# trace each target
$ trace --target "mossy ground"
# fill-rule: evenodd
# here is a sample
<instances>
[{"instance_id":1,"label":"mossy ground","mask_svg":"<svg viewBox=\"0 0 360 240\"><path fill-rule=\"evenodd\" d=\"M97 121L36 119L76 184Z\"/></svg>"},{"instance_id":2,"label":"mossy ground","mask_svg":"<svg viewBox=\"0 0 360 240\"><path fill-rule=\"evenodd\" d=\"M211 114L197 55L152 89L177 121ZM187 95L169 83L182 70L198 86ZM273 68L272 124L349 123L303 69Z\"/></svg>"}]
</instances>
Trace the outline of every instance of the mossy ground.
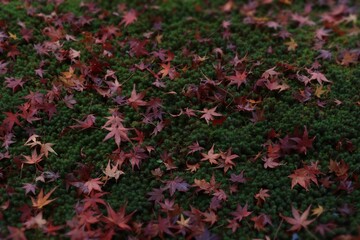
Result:
<instances>
[{"instance_id":1,"label":"mossy ground","mask_svg":"<svg viewBox=\"0 0 360 240\"><path fill-rule=\"evenodd\" d=\"M334 59L327 61L319 60L322 71L332 83L331 90L319 98L314 97L301 104L293 95L304 87L289 74L283 73L283 80L290 86L289 90L280 92L263 89L253 93L253 85L263 72L279 63L286 63L294 66L310 68L319 53L311 48L314 43L314 32L320 24L298 28L297 24L290 24L287 29L298 44L296 51L288 51L283 39L272 36L274 31L243 23L243 17L237 10L227 14L218 9L225 3L221 1L166 1L147 1L146 6L140 1L128 1L127 6L142 12L135 23L121 29L121 35L110 40L114 56L110 58L101 56L103 46L94 44L91 51L84 45L85 31L96 34L103 25L118 25L122 18L112 13L117 11L117 1L97 1L101 14L93 14L91 23L78 30L68 23L63 24L65 32L76 37L77 41L64 41L63 48L81 51L80 61L86 63L97 57L114 71L123 88L122 95L129 97L135 83L138 92L146 90L146 99L160 98L168 125L156 135L151 135L154 127L142 123L143 108L136 110L128 106L119 106L110 98L103 98L95 90L71 91L77 102L71 110L60 100L56 105L56 113L50 118L44 113L40 113L41 119L30 124L24 121L22 126L15 126L13 130L17 141L8 148L13 158L0 160L0 168L6 177L0 182L0 205L10 199L10 207L2 212L4 218L0 222L0 238L8 234L7 226L21 227L19 208L25 204L31 205L30 197L24 195L23 184L33 182L39 173L33 166L24 166L21 174L13 160L14 156L31 155L31 150L23 145L29 136L25 129L32 126L45 142L55 143L54 148L58 155L51 154L43 163L44 170L59 172L60 178L50 183L37 182L38 189L44 187L46 192L54 187L59 186L52 196L56 200L43 210L45 219L51 219L55 225L63 225L74 216L74 207L80 199L73 186L66 190L64 180L81 162L93 167L92 178L101 176L111 153L117 148L113 141L102 141L107 133L101 128L109 115L109 108L118 108L125 115L124 126L139 128L145 133L144 145L153 146L155 150L141 164L139 169L132 170L130 164L125 164L122 170L126 173L116 182L110 179L101 189L109 193L103 197L115 209L127 203L127 212L137 211L132 220L146 223L155 218L159 208L149 201L147 193L162 186L164 181L179 176L192 185L197 178L209 181L213 173L221 189L228 189L230 174L244 172L248 183L239 185L239 191L228 195L228 199L217 212L218 220L209 230L223 239L241 239L262 238L266 235L280 239L290 239L289 226L278 215L291 216L291 205L303 211L309 206L323 205L326 210L315 222L320 223L334 222L339 226L325 236L329 238L345 233L356 234L360 223L359 211L347 216L339 216L336 209L348 202L359 210L360 193L357 182L353 182L355 190L350 193L339 191L335 193L336 187L326 188L312 184L308 191L298 186L291 189L291 179L287 177L304 162L319 161L320 170L327 173L330 158L337 161L344 160L349 166L349 174L353 177L360 173L360 110L356 102L360 100L360 69L358 65L342 66L335 61L337 51L359 47L358 36L344 36L333 34L329 37L326 47L334 52ZM26 14L26 5L22 0L0 5L0 20L2 29L19 37L9 41L17 46L20 53L15 59L8 58L4 52L0 56L0 60L10 61L8 73L0 76L1 83L6 77L21 77L27 80L20 90L15 92L1 84L0 103L1 112L16 112L19 105L25 102L24 97L32 91L46 94L58 77L72 65L71 61L58 62L53 55L38 56L33 45L48 39L40 30L48 25L39 17L32 17ZM235 53L228 48L232 43L241 57L247 55L250 63L260 62L249 77L247 84L238 89L234 86L219 86L229 93L223 104L218 104L217 110L228 118L220 125L209 125L202 119L183 116L175 118L170 116L187 107L197 110L214 107L214 103L184 96L183 90L191 84L197 84L205 77L216 79L215 65L220 62L229 76L234 74L230 63ZM156 33L163 36L157 46L147 45L148 52L154 49L167 49L174 53L175 57L171 64L181 71L180 77L173 80L166 79L166 89L157 88L152 85L154 78L148 71L129 71L136 64L149 60L144 57L133 57L129 55L129 48L122 45L125 39L143 39L143 34L153 30L154 21L161 18L163 28ZM273 169L264 169L261 159L254 162L249 160L264 148L268 132L272 128L283 137L293 132L295 128L303 129L306 124L310 136L316 136L312 148L305 154L291 154L282 159L283 166ZM196 141L207 150L215 143L215 148L224 151L231 147L234 154L239 155L234 168L225 173L222 169L216 169L209 163L202 162L199 170L192 174L186 170L186 162L199 162L201 154L187 155L187 147ZM246 219L234 234L226 227L230 212L235 211L237 204L247 204L254 215L261 213L270 214L273 225L260 232L254 230L252 221ZM79 6L81 1L66 1L57 8L52 4L39 1L32 4L40 13L51 14L54 10L59 15L70 12L77 17L91 14ZM263 99L258 107L264 111L264 120L253 124L251 112L237 112L231 104L235 97L244 96ZM207 210L211 199L208 195L192 191L175 193L176 202L185 210L195 207L202 211ZM305 4L295 3L288 5L273 2L269 11L268 6L260 6L257 12L258 17L272 16L284 8L295 12L303 10ZM73 119L81 119L88 114L94 114L96 118L95 128L82 131L72 130L68 127L76 123ZM271 194L263 206L256 206L254 196L261 188L269 189ZM17 21L23 21L27 28L33 29L33 38L28 42L21 38ZM184 47L207 59L196 66L192 66L192 59L182 54ZM167 171L160 157L165 151L171 155L177 170ZM221 24L223 20L231 20L231 37L227 40L222 38ZM45 84L34 72L42 60L46 61ZM351 141L355 148L352 152L336 148L338 142L345 139ZM30 230L25 233L30 239L46 237L40 230ZM160 182L150 171L160 167L166 173ZM315 6L310 16L315 18L328 8ZM213 48L220 48L225 52L221 60L213 52ZM309 239L309 232L303 230L298 233L301 239ZM317 106L317 100L329 102L324 108ZM131 144L125 142L121 147L126 151L131 150ZM153 60L154 72L160 71L159 63ZM210 41L200 42L195 38L196 34ZM59 234L59 238L68 231L66 227ZM343 102L338 106L332 102L336 99ZM268 53L269 46L273 48L273 53ZM187 72L180 70L188 66ZM6 115L0 114L1 121ZM343 25L344 30L350 26Z\"/></svg>"}]
</instances>

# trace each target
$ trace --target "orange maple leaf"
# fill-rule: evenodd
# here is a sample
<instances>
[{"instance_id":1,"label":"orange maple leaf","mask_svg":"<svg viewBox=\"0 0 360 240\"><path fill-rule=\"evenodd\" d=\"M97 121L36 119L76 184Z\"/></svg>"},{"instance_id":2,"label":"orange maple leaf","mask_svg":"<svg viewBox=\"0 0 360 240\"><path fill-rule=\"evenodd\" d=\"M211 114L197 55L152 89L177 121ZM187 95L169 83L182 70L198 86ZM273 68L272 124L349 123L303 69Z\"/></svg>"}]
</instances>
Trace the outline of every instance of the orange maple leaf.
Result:
<instances>
[{"instance_id":1,"label":"orange maple leaf","mask_svg":"<svg viewBox=\"0 0 360 240\"><path fill-rule=\"evenodd\" d=\"M37 150L33 150L32 154L31 156L21 155L26 159L22 162L24 163L27 164L36 164L34 165L38 168L42 168L39 166L39 162L40 162L44 159L42 158L44 154L42 152L39 156L36 151Z\"/></svg>"},{"instance_id":2,"label":"orange maple leaf","mask_svg":"<svg viewBox=\"0 0 360 240\"><path fill-rule=\"evenodd\" d=\"M51 195L55 190L58 187L56 187L54 188L44 196L43 189L41 189L39 194L38 195L36 201L32 196L31 198L33 206L39 209L40 209L46 205L47 205L53 201L57 199L56 198L54 199L48 200Z\"/></svg>"},{"instance_id":3,"label":"orange maple leaf","mask_svg":"<svg viewBox=\"0 0 360 240\"><path fill-rule=\"evenodd\" d=\"M47 159L48 157L49 152L54 153L56 156L57 154L52 147L55 144L51 143L44 143L46 144L41 144L41 151L40 149L41 154L44 154Z\"/></svg>"},{"instance_id":4,"label":"orange maple leaf","mask_svg":"<svg viewBox=\"0 0 360 240\"><path fill-rule=\"evenodd\" d=\"M217 160L220 156L220 154L214 154L214 143L211 148L206 155L206 153L202 153L200 154L204 157L200 160L203 161L208 161L212 164L216 164L218 163Z\"/></svg>"},{"instance_id":5,"label":"orange maple leaf","mask_svg":"<svg viewBox=\"0 0 360 240\"><path fill-rule=\"evenodd\" d=\"M163 78L168 75L169 75L170 67L170 62L166 63L168 64L160 64L163 69L158 72L158 74L160 74L163 76L160 78Z\"/></svg>"}]
</instances>

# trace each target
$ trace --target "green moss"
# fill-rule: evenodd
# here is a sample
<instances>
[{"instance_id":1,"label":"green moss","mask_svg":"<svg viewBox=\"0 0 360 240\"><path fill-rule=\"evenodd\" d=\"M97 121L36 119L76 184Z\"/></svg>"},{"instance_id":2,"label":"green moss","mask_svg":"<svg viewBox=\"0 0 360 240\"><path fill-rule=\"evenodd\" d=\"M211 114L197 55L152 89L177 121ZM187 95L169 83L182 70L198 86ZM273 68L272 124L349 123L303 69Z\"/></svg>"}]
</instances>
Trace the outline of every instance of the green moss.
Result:
<instances>
[{"instance_id":1,"label":"green moss","mask_svg":"<svg viewBox=\"0 0 360 240\"><path fill-rule=\"evenodd\" d=\"M73 49L81 51L80 64L85 72L93 58L110 65L102 67L96 77L102 81L108 68L114 70L122 87L121 96L129 97L135 83L137 92L146 91L145 99L162 98L163 119L170 122L158 135L152 135L155 126L141 122L146 111L144 106L137 110L129 106L119 106L110 98L101 97L93 88L80 92L62 89L61 98L72 93L77 102L72 110L61 101L55 100L57 112L50 120L42 109L38 115L44 118L31 124L20 118L22 126L14 126L16 142L8 149L13 156L30 155L31 151L24 143L29 137L22 127L35 127L44 142L54 143L54 149L58 155L52 154L40 164L44 169L59 172L61 178L54 183L37 185L50 191L51 187L58 186L52 208L44 208L44 216L55 224L62 225L75 216L73 210L76 203L81 200L73 185L66 191L64 181L66 175L76 169L78 163L92 165L94 169L91 174L92 178L101 176L111 154L117 147L113 139L102 141L108 132L102 127L110 114L107 109L118 107L120 112L124 114L124 126L141 130L145 135L143 146L152 146L156 149L133 171L128 161L123 166L124 173L117 182L112 178L101 188L108 193L104 198L115 210L127 203L127 213L137 210L133 219L145 224L157 218L159 207L148 200L148 192L164 186L164 181L180 176L191 186L195 179L210 180L212 173L228 197L217 212L219 220L210 230L225 239L238 239L261 238L267 235L273 237L281 223L277 236L280 240L292 237L286 231L290 228L278 215L291 216L291 205L303 211L308 206L324 205L326 211L315 223L336 222L340 227L327 237L350 232L355 234L359 224L359 212L347 217L338 216L336 209L344 203L355 203L360 196L357 187L350 195L344 191L334 194L337 184L328 189L311 182L309 192L297 185L292 190L289 175L304 162L319 161L320 170L327 173L330 159L343 160L350 166L352 176L359 173L359 153L336 149L336 144L343 139L349 139L357 149L360 143L359 108L355 103L360 100L358 92L360 72L356 64L348 67L336 64L335 57L343 49L357 48L357 37L352 36L332 34L324 46L334 52L333 59L327 61L319 60L322 72L333 82L330 92L321 98L327 104L325 108L317 107L317 98L313 97L307 102L301 104L292 96L305 88L294 77L295 71L281 72L280 79L290 86L289 90L278 92L259 87L254 93L254 85L264 71L282 63L287 63L302 69L309 68L319 53L311 48L314 43L314 33L320 25L299 28L295 22L285 26L299 46L295 52L289 52L285 44L289 39L284 40L273 36L273 29L243 24L244 17L236 11L222 13L219 9L225 2L216 1L148 1L146 10L138 5L143 1L128 1L128 9L134 8L140 13L136 22L126 27L119 25L123 13L118 12L117 5L124 1L96 1L102 12L94 14L79 6L81 1L66 1L58 6L40 1L33 3L39 12L50 14L55 10L60 18L71 11L77 19L84 15L93 17L93 21L79 30L71 23L64 23L64 32L76 37L78 41L60 41L65 50ZM68 71L72 64L68 58L59 64L53 53L39 57L33 45L50 39L40 31L46 26L51 25L40 18L27 15L25 5L18 0L0 6L0 20L6 22L5 32L16 34L18 39L9 42L16 45L21 54L14 60L5 58L9 63L9 73L0 76L1 82L6 77L22 77L27 80L23 87L14 93L2 83L0 103L1 111L18 112L17 107L25 102L24 98L30 91L46 93L58 79L62 72ZM308 128L310 136L316 136L313 146L306 154L293 153L280 158L283 165L275 169L264 169L261 157L255 163L249 160L261 151L265 155L266 149L263 145L267 140L267 133L271 127L283 137L293 132L295 127L302 129L305 124ZM34 166L24 166L21 173L12 159L0 161L0 168L10 169L4 182L17 190L12 196L0 187L0 195L11 200L11 207L4 212L4 221L0 221L0 238L7 235L7 226L21 227L18 208L24 204L32 205L29 196L24 196L23 183L34 183L34 178L40 174ZM180 73L180 77L172 80L165 76L166 89L153 87L154 77L148 71L128 70L143 61L156 73L161 70L159 59L148 56L138 58L129 56L129 39L144 39L143 34L150 31L163 35L162 43L146 45L147 51L169 50L176 55L171 64ZM219 80L214 67L218 62L223 66L224 76L233 76L235 68L229 63L234 57L236 51L239 57L247 56L244 68L252 72L248 77L247 83L238 89L234 86L227 86L226 78L217 86L204 93L209 95L206 100L200 100L195 97L186 97L183 93L191 83L197 85L206 77L213 80ZM224 227L237 205L247 204L254 215L264 213L271 215L273 225L267 227L264 233L254 231L250 218L243 221L239 230L234 233ZM104 25L112 25L120 28L121 35L108 41L114 47L112 59L102 56L103 44L95 44L89 52L84 41L86 31L98 38ZM204 211L208 209L212 195L201 192L195 193L193 187L187 192L176 192L173 197L165 190L165 198L174 199L185 210L190 210L190 205ZM216 154L231 147L233 153L239 155L233 168L227 172L201 160L202 154L210 149L213 143ZM232 101L239 96L262 100L256 108L264 110L265 121L251 123L251 112L237 111ZM304 2L299 1L290 6L273 3L271 13L267 6L260 6L256 13L259 18L265 16L273 20L283 8L300 13L304 8ZM207 124L198 111L216 106L218 111L228 118L220 125ZM82 131L68 128L88 114L94 114L96 118L95 127ZM244 172L248 182L239 186L239 191L233 194L229 193L230 175ZM25 22L26 26L34 30L32 40L28 43L21 38L18 20ZM257 206L254 196L261 188L269 189L271 196L263 206ZM168 151L178 169L167 171L160 156ZM223 20L232 20L230 40L223 39L221 24ZM197 66L192 66L194 55L184 56L181 51L185 47L200 57L208 58ZM44 85L34 71L42 60L46 61L44 78L49 81ZM194 109L197 117L171 117L168 113L177 114L186 107ZM205 150L188 156L188 146L197 141ZM44 234L37 229L25 231L28 238L44 238ZM186 170L186 163L200 163L201 168L193 174ZM330 10L316 5L310 19L318 19L318 14ZM150 171L160 167L165 173L161 181L156 179ZM154 30L155 15L162 17L162 30ZM134 143L123 142L120 147L124 152L132 149ZM221 48L224 54L220 60L211 52L216 48ZM227 93L224 101L214 100L218 91ZM309 238L308 233L301 231L298 235L303 239ZM332 102L337 98L344 103L337 106ZM202 42L195 38L197 34L208 41ZM235 45L235 52L228 48L229 43ZM348 29L350 25L341 24L340 29ZM274 49L272 54L266 53L270 46ZM309 86L314 90L317 86L313 81ZM80 67L76 67L76 75L81 73ZM181 69L186 66L190 67L185 73ZM136 137L132 129L128 136ZM106 215L105 207L101 205L101 210ZM95 84L90 78L86 83ZM68 232L68 226L60 234ZM261 65L253 67L258 60ZM277 66L276 70L280 72L282 67ZM0 121L6 117L1 113ZM100 87L107 86L103 81Z\"/></svg>"}]
</instances>

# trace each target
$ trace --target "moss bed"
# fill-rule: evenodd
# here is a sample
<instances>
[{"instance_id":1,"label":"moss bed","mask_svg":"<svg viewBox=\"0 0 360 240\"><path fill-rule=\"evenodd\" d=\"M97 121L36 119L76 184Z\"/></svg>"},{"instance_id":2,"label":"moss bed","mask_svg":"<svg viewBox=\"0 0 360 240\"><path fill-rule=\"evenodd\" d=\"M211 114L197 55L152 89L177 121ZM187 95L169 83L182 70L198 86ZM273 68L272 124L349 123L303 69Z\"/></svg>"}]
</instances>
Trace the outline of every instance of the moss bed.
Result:
<instances>
[{"instance_id":1,"label":"moss bed","mask_svg":"<svg viewBox=\"0 0 360 240\"><path fill-rule=\"evenodd\" d=\"M288 0L212 1L202 0L95 1L63 0L15 1L0 0L0 239L297 239L359 239L360 216L359 212L360 132L359 3L355 1L294 1Z\"/></svg>"}]
</instances>

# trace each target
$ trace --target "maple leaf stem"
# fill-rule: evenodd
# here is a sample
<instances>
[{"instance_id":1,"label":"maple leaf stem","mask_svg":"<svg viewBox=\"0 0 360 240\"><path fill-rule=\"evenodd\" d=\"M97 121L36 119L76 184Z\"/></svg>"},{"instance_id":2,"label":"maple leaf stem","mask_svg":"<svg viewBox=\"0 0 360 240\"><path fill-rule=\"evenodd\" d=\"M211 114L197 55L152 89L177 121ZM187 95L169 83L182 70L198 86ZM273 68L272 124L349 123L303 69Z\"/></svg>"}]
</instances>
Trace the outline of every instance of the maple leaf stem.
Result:
<instances>
[{"instance_id":1,"label":"maple leaf stem","mask_svg":"<svg viewBox=\"0 0 360 240\"><path fill-rule=\"evenodd\" d=\"M246 218L245 221L242 222L245 222L248 226L250 230L252 228L250 224L247 220Z\"/></svg>"},{"instance_id":2,"label":"maple leaf stem","mask_svg":"<svg viewBox=\"0 0 360 240\"><path fill-rule=\"evenodd\" d=\"M22 176L23 166L24 164L22 162L20 170L20 176L19 176L21 180Z\"/></svg>"},{"instance_id":3,"label":"maple leaf stem","mask_svg":"<svg viewBox=\"0 0 360 240\"><path fill-rule=\"evenodd\" d=\"M307 233L307 235L308 233L310 237L316 240L320 240L307 228L305 228L305 229Z\"/></svg>"},{"instance_id":4,"label":"maple leaf stem","mask_svg":"<svg viewBox=\"0 0 360 240\"><path fill-rule=\"evenodd\" d=\"M234 101L234 98L232 97L230 102L227 104L225 108L227 109Z\"/></svg>"},{"instance_id":5,"label":"maple leaf stem","mask_svg":"<svg viewBox=\"0 0 360 240\"><path fill-rule=\"evenodd\" d=\"M210 229L212 229L213 230L218 228L226 226L223 224L220 225L218 225Z\"/></svg>"},{"instance_id":6,"label":"maple leaf stem","mask_svg":"<svg viewBox=\"0 0 360 240\"><path fill-rule=\"evenodd\" d=\"M282 224L284 220L285 219L281 219L281 221L277 229L276 230L274 237L275 240L277 239L277 236Z\"/></svg>"},{"instance_id":7,"label":"maple leaf stem","mask_svg":"<svg viewBox=\"0 0 360 240\"><path fill-rule=\"evenodd\" d=\"M135 74L133 72L129 77L122 82L121 83L122 85L127 82L130 78L133 78L131 77Z\"/></svg>"},{"instance_id":8,"label":"maple leaf stem","mask_svg":"<svg viewBox=\"0 0 360 240\"><path fill-rule=\"evenodd\" d=\"M89 106L90 105L89 109L90 113L92 111L93 103L93 99L92 97L90 102Z\"/></svg>"}]
</instances>

